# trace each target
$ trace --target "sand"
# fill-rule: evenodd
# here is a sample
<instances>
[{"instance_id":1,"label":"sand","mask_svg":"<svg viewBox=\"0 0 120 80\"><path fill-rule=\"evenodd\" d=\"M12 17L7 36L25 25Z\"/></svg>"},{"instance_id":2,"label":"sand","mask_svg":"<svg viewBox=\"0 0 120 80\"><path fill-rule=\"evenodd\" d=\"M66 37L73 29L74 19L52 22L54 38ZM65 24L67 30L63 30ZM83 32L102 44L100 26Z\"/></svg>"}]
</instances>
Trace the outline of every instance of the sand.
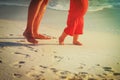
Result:
<instances>
[{"instance_id":1,"label":"sand","mask_svg":"<svg viewBox=\"0 0 120 80\"><path fill-rule=\"evenodd\" d=\"M103 26L102 23L105 26L109 26L115 22L111 23L109 23L110 21L107 16L102 19L100 13L104 12L104 10L99 12L88 12L86 16L85 17L86 22L84 26L88 28L85 28L84 33L79 39L83 44L83 46L77 46L72 44L72 37L67 37L65 41L65 45L58 45L58 38L59 36L62 32L65 26L67 14L67 11L59 11L47 9L46 13L41 24L40 30L40 33L52 36L55 39L47 40L42 40L38 39L39 43L38 45L34 45L27 42L25 38L22 35L26 25L26 22L27 8L23 9L23 8L16 7L17 8L13 9L15 7L8 7L4 6L2 7L0 7L2 10L0 12L2 16L0 16L0 80L119 80L120 78L120 49L119 51L120 47L119 39L120 34L107 31L101 28L98 29L94 27L97 26ZM19 10L23 12L20 13L16 13L16 16L12 14L15 9L15 13ZM10 13L9 17L5 16L9 13ZM91 22L92 22L94 28L90 28L92 27ZM103 21L98 24L97 21ZM115 25L120 25L118 24L114 23ZM3 10L3 7L6 8ZM107 14L107 10L105 10L106 12ZM106 21L106 23L102 22ZM2 13L7 12L4 14Z\"/></svg>"}]
</instances>

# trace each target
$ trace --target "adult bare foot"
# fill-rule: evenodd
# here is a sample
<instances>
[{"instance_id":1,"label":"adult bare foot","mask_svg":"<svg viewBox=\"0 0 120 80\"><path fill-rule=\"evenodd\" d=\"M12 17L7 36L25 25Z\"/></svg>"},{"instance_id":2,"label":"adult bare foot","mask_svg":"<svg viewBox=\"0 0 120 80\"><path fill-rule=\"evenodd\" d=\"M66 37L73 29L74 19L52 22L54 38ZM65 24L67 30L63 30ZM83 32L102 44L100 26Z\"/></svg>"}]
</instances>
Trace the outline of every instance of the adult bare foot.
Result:
<instances>
[{"instance_id":1,"label":"adult bare foot","mask_svg":"<svg viewBox=\"0 0 120 80\"><path fill-rule=\"evenodd\" d=\"M76 45L83 46L81 45L83 44L78 41L73 41L73 44Z\"/></svg>"},{"instance_id":2,"label":"adult bare foot","mask_svg":"<svg viewBox=\"0 0 120 80\"><path fill-rule=\"evenodd\" d=\"M28 33L24 32L23 35L27 40L29 42L33 44L38 44L38 41L36 40L35 39L33 36Z\"/></svg>"},{"instance_id":3,"label":"adult bare foot","mask_svg":"<svg viewBox=\"0 0 120 80\"><path fill-rule=\"evenodd\" d=\"M51 39L51 37L46 35L36 34L38 35L34 35L34 38L37 39Z\"/></svg>"}]
</instances>

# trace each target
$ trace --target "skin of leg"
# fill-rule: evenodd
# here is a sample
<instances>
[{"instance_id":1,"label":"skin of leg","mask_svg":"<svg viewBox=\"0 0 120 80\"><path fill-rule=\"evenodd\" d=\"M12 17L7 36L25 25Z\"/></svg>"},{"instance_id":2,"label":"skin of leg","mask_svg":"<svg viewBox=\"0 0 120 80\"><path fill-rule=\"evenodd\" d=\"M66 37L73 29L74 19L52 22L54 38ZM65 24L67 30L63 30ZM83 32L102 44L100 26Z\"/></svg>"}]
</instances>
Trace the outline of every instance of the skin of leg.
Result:
<instances>
[{"instance_id":1,"label":"skin of leg","mask_svg":"<svg viewBox=\"0 0 120 80\"><path fill-rule=\"evenodd\" d=\"M31 0L31 2L28 9L28 15L27 26L25 30L26 33L30 33L30 35L33 35L33 26L35 18L35 17L38 13L39 5L43 3L42 2L41 0Z\"/></svg>"},{"instance_id":2,"label":"skin of leg","mask_svg":"<svg viewBox=\"0 0 120 80\"><path fill-rule=\"evenodd\" d=\"M79 35L75 34L74 36L73 34L73 44L76 45L83 45L78 41Z\"/></svg>"},{"instance_id":3,"label":"skin of leg","mask_svg":"<svg viewBox=\"0 0 120 80\"><path fill-rule=\"evenodd\" d=\"M43 1L40 7L37 15L34 22L33 27L34 25L33 29L33 33L35 38L40 39L50 39L50 37L45 36L38 33L39 26L43 16L46 10L46 7L48 3L48 0L43 0Z\"/></svg>"},{"instance_id":4,"label":"skin of leg","mask_svg":"<svg viewBox=\"0 0 120 80\"><path fill-rule=\"evenodd\" d=\"M23 34L26 38L28 42L30 42L34 44L38 43L35 39L33 33L33 24L36 14L38 13L39 5L41 5L42 1L40 0L32 0L28 9L28 15L27 26ZM41 2L40 3L40 1L41 1Z\"/></svg>"},{"instance_id":5,"label":"skin of leg","mask_svg":"<svg viewBox=\"0 0 120 80\"><path fill-rule=\"evenodd\" d=\"M67 35L64 31L59 38L59 45L64 45L64 41L67 36Z\"/></svg>"}]
</instances>

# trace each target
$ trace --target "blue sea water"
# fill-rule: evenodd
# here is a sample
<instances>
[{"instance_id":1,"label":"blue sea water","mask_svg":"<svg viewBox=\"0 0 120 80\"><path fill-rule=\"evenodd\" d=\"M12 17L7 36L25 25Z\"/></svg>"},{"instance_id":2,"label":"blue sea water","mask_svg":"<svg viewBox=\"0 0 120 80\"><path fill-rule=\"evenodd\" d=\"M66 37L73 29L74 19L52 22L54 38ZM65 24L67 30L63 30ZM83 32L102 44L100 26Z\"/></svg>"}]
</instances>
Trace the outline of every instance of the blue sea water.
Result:
<instances>
[{"instance_id":1,"label":"blue sea water","mask_svg":"<svg viewBox=\"0 0 120 80\"><path fill-rule=\"evenodd\" d=\"M89 11L96 11L103 10L105 8L120 8L120 0L89 0ZM50 0L49 3L48 8L52 9L61 10L68 10L69 6L69 1L71 0ZM0 0L0 5L7 5L12 6L10 5L14 6L12 5L17 6L25 6L25 7L29 5L30 0Z\"/></svg>"}]
</instances>

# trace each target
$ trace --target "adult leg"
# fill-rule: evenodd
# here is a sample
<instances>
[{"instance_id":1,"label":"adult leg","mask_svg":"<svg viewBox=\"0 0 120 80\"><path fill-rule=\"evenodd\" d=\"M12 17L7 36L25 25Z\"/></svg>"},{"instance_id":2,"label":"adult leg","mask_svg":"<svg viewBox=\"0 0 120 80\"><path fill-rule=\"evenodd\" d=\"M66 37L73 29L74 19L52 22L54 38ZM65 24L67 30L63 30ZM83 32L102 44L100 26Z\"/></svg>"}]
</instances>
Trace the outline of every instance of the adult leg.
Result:
<instances>
[{"instance_id":1,"label":"adult leg","mask_svg":"<svg viewBox=\"0 0 120 80\"><path fill-rule=\"evenodd\" d=\"M48 4L48 0L43 0L43 1L39 9L37 16L36 15L35 20L33 26L34 26L33 29L33 34L35 38L40 39L50 39L50 37L45 36L38 33L39 27L39 25L46 10L47 4Z\"/></svg>"},{"instance_id":2,"label":"adult leg","mask_svg":"<svg viewBox=\"0 0 120 80\"><path fill-rule=\"evenodd\" d=\"M33 33L33 27L35 26L33 26L36 14L38 14L38 11L40 4L41 6L42 0L31 0L30 7L29 5L28 12L28 16L27 25L26 29L23 34L26 38L28 42L30 42L34 44L37 44L39 42L35 40Z\"/></svg>"}]
</instances>

